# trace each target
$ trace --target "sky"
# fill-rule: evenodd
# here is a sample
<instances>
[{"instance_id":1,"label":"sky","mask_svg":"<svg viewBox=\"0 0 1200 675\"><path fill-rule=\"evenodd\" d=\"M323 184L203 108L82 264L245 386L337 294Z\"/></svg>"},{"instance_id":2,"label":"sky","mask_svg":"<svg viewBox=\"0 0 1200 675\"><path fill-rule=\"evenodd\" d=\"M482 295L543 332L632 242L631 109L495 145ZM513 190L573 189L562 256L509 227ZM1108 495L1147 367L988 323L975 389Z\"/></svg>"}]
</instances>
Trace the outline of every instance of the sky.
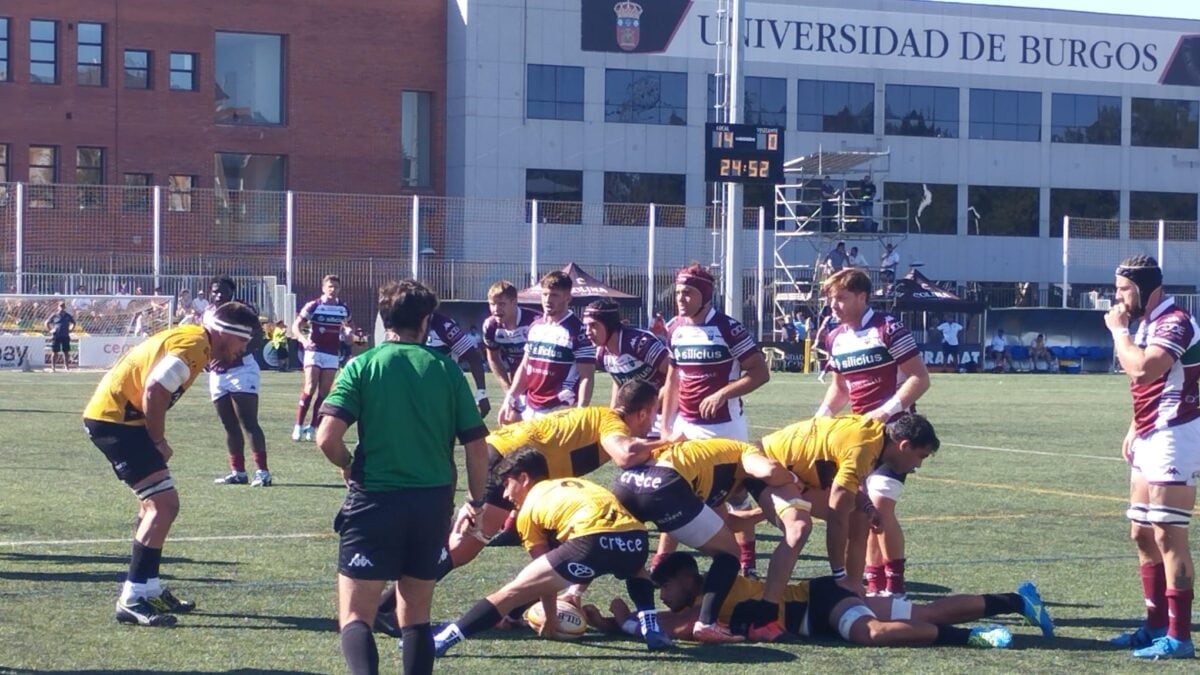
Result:
<instances>
[{"instance_id":1,"label":"sky","mask_svg":"<svg viewBox=\"0 0 1200 675\"><path fill-rule=\"evenodd\" d=\"M960 3L986 5L1013 6L1047 9L1058 9L1116 14L1123 14L1200 20L1200 0L1008 0L953 0ZM943 2L949 0L924 0L928 2Z\"/></svg>"}]
</instances>

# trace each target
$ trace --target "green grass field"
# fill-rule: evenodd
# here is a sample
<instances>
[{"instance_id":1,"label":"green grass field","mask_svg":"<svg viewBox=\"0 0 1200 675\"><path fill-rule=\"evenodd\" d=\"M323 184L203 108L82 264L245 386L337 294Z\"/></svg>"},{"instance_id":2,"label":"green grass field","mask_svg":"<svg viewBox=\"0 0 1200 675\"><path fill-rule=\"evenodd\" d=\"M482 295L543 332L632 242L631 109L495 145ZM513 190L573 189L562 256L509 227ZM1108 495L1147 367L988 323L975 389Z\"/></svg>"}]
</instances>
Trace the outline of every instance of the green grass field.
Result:
<instances>
[{"instance_id":1,"label":"green grass field","mask_svg":"<svg viewBox=\"0 0 1200 675\"><path fill-rule=\"evenodd\" d=\"M110 617L125 566L135 501L82 431L79 414L99 376L95 373L4 373L0 383L0 671L345 672L332 617L336 543L329 526L345 489L314 445L288 440L300 374L266 374L261 410L276 486L263 490L212 485L226 469L223 437L202 385L185 396L168 416L168 436L177 454L171 463L183 506L165 551L164 576L179 593L197 600L200 608L172 630L120 627ZM1130 417L1126 382L1122 376L937 375L920 405L939 430L943 447L909 483L900 508L908 539L910 592L917 601L952 592L1005 592L1027 578L1037 581L1060 628L1060 637L1045 641L1031 627L1011 623L1016 639L1010 652L964 649L876 649L795 643L779 646L681 647L666 655L649 656L640 643L592 635L573 643L541 641L531 633L492 633L461 645L437 666L445 672L622 672L683 673L766 672L784 668L816 672L967 672L1124 672L1145 668L1195 671L1195 665L1133 663L1126 653L1106 648L1103 639L1138 622L1143 602L1124 514L1127 470L1119 458L1119 443ZM494 548L438 586L434 620L449 620L505 581L525 562L518 548ZM754 437L812 413L823 389L811 376L779 374L748 400ZM818 531L796 570L796 577L824 574L823 534ZM608 578L592 586L588 599L604 607L618 591L618 583ZM384 670L398 669L394 640L379 638ZM767 555L775 533L760 529L759 557ZM602 383L594 399L608 401L608 383ZM604 483L613 477L608 466L595 477Z\"/></svg>"}]
</instances>

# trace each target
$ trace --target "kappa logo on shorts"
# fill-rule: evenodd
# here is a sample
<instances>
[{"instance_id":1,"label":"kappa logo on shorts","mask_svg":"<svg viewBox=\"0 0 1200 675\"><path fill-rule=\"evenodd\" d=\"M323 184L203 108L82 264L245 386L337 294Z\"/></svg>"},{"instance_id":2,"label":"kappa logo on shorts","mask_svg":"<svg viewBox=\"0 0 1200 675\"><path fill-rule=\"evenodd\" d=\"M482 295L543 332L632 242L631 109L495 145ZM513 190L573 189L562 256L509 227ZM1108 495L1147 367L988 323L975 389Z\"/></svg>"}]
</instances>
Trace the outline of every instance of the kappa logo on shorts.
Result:
<instances>
[{"instance_id":1,"label":"kappa logo on shorts","mask_svg":"<svg viewBox=\"0 0 1200 675\"><path fill-rule=\"evenodd\" d=\"M1174 466L1169 466L1166 470L1166 474L1173 476L1178 476L1182 473Z\"/></svg>"},{"instance_id":2,"label":"kappa logo on shorts","mask_svg":"<svg viewBox=\"0 0 1200 675\"><path fill-rule=\"evenodd\" d=\"M373 563L364 555L356 553L347 564L347 567L354 568L366 568L373 567Z\"/></svg>"},{"instance_id":3,"label":"kappa logo on shorts","mask_svg":"<svg viewBox=\"0 0 1200 675\"><path fill-rule=\"evenodd\" d=\"M590 578L595 576L595 571L588 566L577 562L570 562L567 566L568 573L579 578Z\"/></svg>"}]
</instances>

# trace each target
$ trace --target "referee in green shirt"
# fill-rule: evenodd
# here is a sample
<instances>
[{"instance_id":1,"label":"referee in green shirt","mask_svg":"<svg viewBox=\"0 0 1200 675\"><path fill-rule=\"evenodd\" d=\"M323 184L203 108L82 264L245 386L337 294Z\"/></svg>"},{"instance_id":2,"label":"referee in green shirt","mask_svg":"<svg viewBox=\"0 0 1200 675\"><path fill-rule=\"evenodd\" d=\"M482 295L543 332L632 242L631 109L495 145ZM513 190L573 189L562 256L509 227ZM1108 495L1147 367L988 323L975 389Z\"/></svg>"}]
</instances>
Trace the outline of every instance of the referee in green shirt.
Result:
<instances>
[{"instance_id":1,"label":"referee in green shirt","mask_svg":"<svg viewBox=\"0 0 1200 675\"><path fill-rule=\"evenodd\" d=\"M468 513L482 505L487 471L486 429L460 368L450 358L424 346L428 320L438 302L433 292L418 282L409 280L385 284L379 291L379 311L387 332L385 342L351 360L340 372L322 408L316 442L329 461L342 469L349 492L333 524L340 537L338 563L338 608L342 652L351 673L378 673L378 652L371 632L381 592L389 580L397 580L404 673L432 673L434 654L430 612L438 562L449 534L457 476L452 455L456 438L465 445L469 496ZM358 422L359 443L352 454L342 440L350 425Z\"/></svg>"}]
</instances>

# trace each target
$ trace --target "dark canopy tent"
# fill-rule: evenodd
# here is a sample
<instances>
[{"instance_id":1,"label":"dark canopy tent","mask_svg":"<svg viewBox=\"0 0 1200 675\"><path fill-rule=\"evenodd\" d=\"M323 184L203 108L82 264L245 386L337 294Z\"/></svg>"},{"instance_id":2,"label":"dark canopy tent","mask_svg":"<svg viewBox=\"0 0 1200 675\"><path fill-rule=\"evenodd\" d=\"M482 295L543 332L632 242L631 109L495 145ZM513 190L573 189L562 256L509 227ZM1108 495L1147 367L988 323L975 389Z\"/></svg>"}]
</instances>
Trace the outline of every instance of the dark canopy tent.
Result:
<instances>
[{"instance_id":1,"label":"dark canopy tent","mask_svg":"<svg viewBox=\"0 0 1200 675\"><path fill-rule=\"evenodd\" d=\"M572 295L572 303L587 302L600 299L611 299L623 304L634 304L640 302L640 298L610 287L586 272L576 264L572 262L563 267L561 271L568 275L573 282ZM541 286L535 285L518 292L518 302L525 304L541 304Z\"/></svg>"},{"instance_id":2,"label":"dark canopy tent","mask_svg":"<svg viewBox=\"0 0 1200 675\"><path fill-rule=\"evenodd\" d=\"M963 313L972 314L984 312L985 306L983 302L962 299L954 293L938 286L914 269L893 285L894 307L896 311L914 311L944 313Z\"/></svg>"}]
</instances>

